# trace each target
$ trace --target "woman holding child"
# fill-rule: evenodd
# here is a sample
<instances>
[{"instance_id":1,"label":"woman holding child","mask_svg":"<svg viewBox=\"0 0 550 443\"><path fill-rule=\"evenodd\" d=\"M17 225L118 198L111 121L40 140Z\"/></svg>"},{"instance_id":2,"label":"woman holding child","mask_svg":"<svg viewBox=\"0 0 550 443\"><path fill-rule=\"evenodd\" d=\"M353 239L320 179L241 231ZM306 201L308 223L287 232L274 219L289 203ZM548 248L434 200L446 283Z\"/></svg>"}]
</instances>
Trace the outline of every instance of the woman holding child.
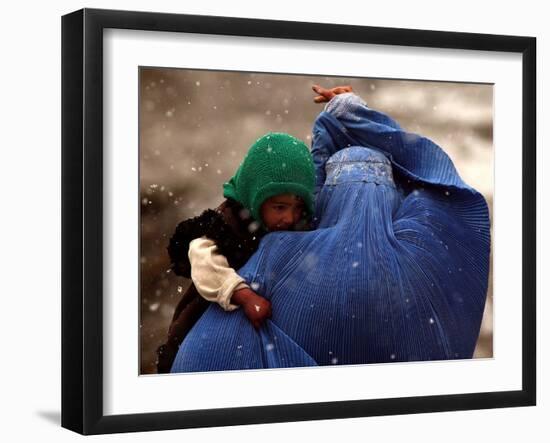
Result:
<instances>
[{"instance_id":1,"label":"woman holding child","mask_svg":"<svg viewBox=\"0 0 550 443\"><path fill-rule=\"evenodd\" d=\"M471 358L478 337L488 284L490 234L487 204L481 195L462 181L449 158L441 148L426 138L405 131L390 117L370 108L348 88L323 89L315 86L317 102L329 101L315 122L313 132L311 178L306 173L284 179L287 162L277 163L278 183L297 183L255 196L255 205L240 190L239 171L227 185L234 192L223 195L239 203L257 225L262 238L253 254L243 267L235 267L236 285L225 294L226 306L216 297L188 334L177 352L170 372L181 372L425 360ZM288 206L273 210L294 213L285 222L282 218L269 225L264 213L265 203L281 196L288 197ZM261 146L261 155L271 154L274 148L268 143ZM313 230L295 229L304 222L311 222ZM307 155L296 157L296 164L308 164ZM191 268L195 267L193 251L190 247ZM311 204L310 192L315 194L315 210ZM236 309L240 302L246 309Z\"/></svg>"}]
</instances>

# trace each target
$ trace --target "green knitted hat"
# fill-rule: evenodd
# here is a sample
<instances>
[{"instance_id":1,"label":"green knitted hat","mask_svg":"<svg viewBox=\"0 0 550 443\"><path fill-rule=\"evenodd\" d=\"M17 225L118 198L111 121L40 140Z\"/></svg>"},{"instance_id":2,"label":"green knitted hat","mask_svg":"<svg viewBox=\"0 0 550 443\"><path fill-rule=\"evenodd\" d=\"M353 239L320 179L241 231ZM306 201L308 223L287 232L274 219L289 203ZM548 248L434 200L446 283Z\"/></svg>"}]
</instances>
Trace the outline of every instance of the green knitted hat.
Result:
<instances>
[{"instance_id":1,"label":"green knitted hat","mask_svg":"<svg viewBox=\"0 0 550 443\"><path fill-rule=\"evenodd\" d=\"M302 141L288 134L282 133L268 133L257 140L250 148L243 161L232 178L223 185L224 197L236 200L249 210L254 219L263 223L260 212L262 203L269 198L281 194L293 194L302 198L307 211L312 214L313 210L314 168L312 158L308 148Z\"/></svg>"}]
</instances>

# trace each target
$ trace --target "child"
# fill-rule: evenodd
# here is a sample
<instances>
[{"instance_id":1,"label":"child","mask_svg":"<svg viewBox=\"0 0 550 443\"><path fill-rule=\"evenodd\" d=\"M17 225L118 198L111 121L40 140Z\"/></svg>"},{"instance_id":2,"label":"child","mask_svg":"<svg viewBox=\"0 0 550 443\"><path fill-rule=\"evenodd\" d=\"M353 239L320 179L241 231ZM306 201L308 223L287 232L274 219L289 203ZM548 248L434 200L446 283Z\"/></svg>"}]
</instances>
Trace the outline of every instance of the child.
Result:
<instances>
[{"instance_id":1,"label":"child","mask_svg":"<svg viewBox=\"0 0 550 443\"><path fill-rule=\"evenodd\" d=\"M267 133L253 144L233 177L223 186L226 199L216 210L206 210L199 216L180 223L170 241L168 249L174 273L192 279L193 283L177 305L169 330L167 343L158 348L158 373L169 372L178 348L184 337L208 306L208 302L215 302L228 312L240 307L255 328L259 328L264 320L271 316L271 305L269 301L254 292L236 272L256 250L262 236L271 231L286 230L302 230L306 228L308 218L313 211L314 165L309 150L303 142L290 135L282 133Z\"/></svg>"}]
</instances>

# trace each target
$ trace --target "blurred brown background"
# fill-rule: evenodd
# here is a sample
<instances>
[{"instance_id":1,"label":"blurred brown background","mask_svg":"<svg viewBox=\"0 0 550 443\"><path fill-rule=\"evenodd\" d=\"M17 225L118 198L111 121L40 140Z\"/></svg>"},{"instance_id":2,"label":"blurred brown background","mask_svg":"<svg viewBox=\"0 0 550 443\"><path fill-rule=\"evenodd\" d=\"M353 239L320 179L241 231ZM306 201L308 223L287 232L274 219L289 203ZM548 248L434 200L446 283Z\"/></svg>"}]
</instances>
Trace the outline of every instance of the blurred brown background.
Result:
<instances>
[{"instance_id":1,"label":"blurred brown background","mask_svg":"<svg viewBox=\"0 0 550 443\"><path fill-rule=\"evenodd\" d=\"M140 191L141 213L140 276L140 374L156 373L156 348L163 343L176 303L190 282L171 273L166 247L178 221L200 214L204 209L216 207L223 199L221 187L233 174L252 142L268 131L287 132L311 144L310 133L314 120L324 106L313 102L312 84L328 87L349 84L371 107L389 114L409 131L422 134L436 142L449 154L463 179L484 194L492 211L493 181L493 147L492 143L493 89L491 85L294 75L265 74L156 68L140 68ZM490 283L486 309L474 357L492 357L492 283Z\"/></svg>"}]
</instances>

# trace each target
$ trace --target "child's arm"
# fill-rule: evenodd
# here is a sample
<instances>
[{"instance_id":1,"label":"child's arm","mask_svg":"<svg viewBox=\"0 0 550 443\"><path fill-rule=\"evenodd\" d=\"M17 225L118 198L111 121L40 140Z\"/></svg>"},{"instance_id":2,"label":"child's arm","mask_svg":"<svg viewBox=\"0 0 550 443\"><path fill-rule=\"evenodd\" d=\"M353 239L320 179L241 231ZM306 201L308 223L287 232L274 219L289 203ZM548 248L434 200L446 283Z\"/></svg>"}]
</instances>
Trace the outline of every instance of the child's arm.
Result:
<instances>
[{"instance_id":1,"label":"child's arm","mask_svg":"<svg viewBox=\"0 0 550 443\"><path fill-rule=\"evenodd\" d=\"M238 308L238 306L230 302L234 291L248 286L244 283L244 279L237 274L229 265L226 257L218 253L216 243L206 237L201 237L191 241L189 247L189 258L191 265L191 278L200 295L208 301L218 303L225 311L231 311Z\"/></svg>"},{"instance_id":2,"label":"child's arm","mask_svg":"<svg viewBox=\"0 0 550 443\"><path fill-rule=\"evenodd\" d=\"M191 277L197 290L202 297L211 302L217 302L225 311L232 311L242 305L245 314L257 329L265 319L271 316L271 305L269 301L252 291L245 282L228 263L226 257L219 253L214 241L203 236L190 242L189 253L189 258L191 265Z\"/></svg>"}]
</instances>

